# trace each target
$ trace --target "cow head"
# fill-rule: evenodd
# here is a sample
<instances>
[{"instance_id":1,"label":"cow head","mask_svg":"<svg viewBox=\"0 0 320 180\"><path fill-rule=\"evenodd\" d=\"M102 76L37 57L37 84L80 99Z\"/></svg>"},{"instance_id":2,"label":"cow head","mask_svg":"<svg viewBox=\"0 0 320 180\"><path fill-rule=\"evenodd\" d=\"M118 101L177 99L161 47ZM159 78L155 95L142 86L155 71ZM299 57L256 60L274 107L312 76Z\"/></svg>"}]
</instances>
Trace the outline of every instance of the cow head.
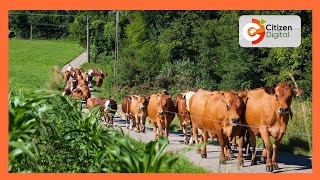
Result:
<instances>
[{"instance_id":1,"label":"cow head","mask_svg":"<svg viewBox=\"0 0 320 180\"><path fill-rule=\"evenodd\" d=\"M221 93L221 99L222 101L226 106L228 117L229 124L231 124L235 126L236 124L240 124L244 116L245 110L245 104L247 100L247 96L246 91L237 92L232 90L230 91L229 91Z\"/></svg>"},{"instance_id":2,"label":"cow head","mask_svg":"<svg viewBox=\"0 0 320 180\"><path fill-rule=\"evenodd\" d=\"M171 95L168 95L164 93L160 94L157 94L157 106L158 114L159 116L163 116L164 114L168 113L170 104L169 103L170 99L171 101Z\"/></svg>"},{"instance_id":3,"label":"cow head","mask_svg":"<svg viewBox=\"0 0 320 180\"><path fill-rule=\"evenodd\" d=\"M148 101L147 97L146 97L143 95L133 95L133 98L135 98L135 101L136 99L139 105L139 109L143 111L146 111L148 105Z\"/></svg>"},{"instance_id":4,"label":"cow head","mask_svg":"<svg viewBox=\"0 0 320 180\"><path fill-rule=\"evenodd\" d=\"M300 96L303 94L303 90L301 89L292 89L289 82L280 82L275 88L271 87L265 87L264 90L269 94L274 96L276 100L277 112L281 115L290 113L290 107L292 99L292 95L294 94L296 96Z\"/></svg>"},{"instance_id":5,"label":"cow head","mask_svg":"<svg viewBox=\"0 0 320 180\"><path fill-rule=\"evenodd\" d=\"M109 108L111 101L108 99L106 99L104 106L104 111L107 111Z\"/></svg>"}]
</instances>

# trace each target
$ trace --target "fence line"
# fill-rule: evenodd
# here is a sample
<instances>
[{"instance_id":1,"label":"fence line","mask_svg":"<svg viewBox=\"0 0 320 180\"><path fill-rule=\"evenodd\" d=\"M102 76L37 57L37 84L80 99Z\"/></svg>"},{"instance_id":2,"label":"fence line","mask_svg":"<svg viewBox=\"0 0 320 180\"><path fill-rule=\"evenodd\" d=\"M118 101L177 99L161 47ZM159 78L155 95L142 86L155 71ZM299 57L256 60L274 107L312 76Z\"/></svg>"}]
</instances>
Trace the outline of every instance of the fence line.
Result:
<instances>
[{"instance_id":1,"label":"fence line","mask_svg":"<svg viewBox=\"0 0 320 180\"><path fill-rule=\"evenodd\" d=\"M278 128L269 128L265 127L271 132L283 132L288 134L297 135L308 137L312 137L312 135L308 134L294 132L288 131L282 131ZM227 123L229 122L225 122L222 120L217 120L209 118L205 118L197 116L185 115L188 116L191 118L197 118L201 119L214 121L219 122ZM262 127L258 126L250 126L245 124L233 123L234 124L238 126L248 127L252 128L256 128L258 129ZM179 113L171 111L167 111L163 110L165 111L163 112L170 113L178 115ZM108 105L112 105L116 104L117 106L117 103L111 103ZM157 111L157 109L152 109L155 110ZM145 107L147 107L146 105ZM126 112L125 114L127 114Z\"/></svg>"},{"instance_id":2,"label":"fence line","mask_svg":"<svg viewBox=\"0 0 320 180\"><path fill-rule=\"evenodd\" d=\"M72 16L73 17L78 15L69 15L71 14L66 15L60 14L45 14L31 13L19 13L13 12L15 13L9 12L9 15L28 15L43 16Z\"/></svg>"}]
</instances>

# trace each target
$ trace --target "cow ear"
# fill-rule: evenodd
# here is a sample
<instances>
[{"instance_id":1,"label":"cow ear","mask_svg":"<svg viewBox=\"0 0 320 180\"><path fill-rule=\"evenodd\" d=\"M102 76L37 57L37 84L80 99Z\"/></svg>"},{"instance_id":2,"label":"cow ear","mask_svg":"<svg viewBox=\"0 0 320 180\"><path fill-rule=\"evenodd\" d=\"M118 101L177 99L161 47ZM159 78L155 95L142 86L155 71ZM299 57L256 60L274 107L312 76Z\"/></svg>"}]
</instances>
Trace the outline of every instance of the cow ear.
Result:
<instances>
[{"instance_id":1,"label":"cow ear","mask_svg":"<svg viewBox=\"0 0 320 180\"><path fill-rule=\"evenodd\" d=\"M275 93L275 89L273 87L267 86L268 87L264 87L265 92L269 94L274 95Z\"/></svg>"},{"instance_id":2,"label":"cow ear","mask_svg":"<svg viewBox=\"0 0 320 180\"><path fill-rule=\"evenodd\" d=\"M244 104L246 104L248 99L247 94L248 90L246 88L245 90L238 92L238 98L239 96L242 100Z\"/></svg>"},{"instance_id":3,"label":"cow ear","mask_svg":"<svg viewBox=\"0 0 320 180\"><path fill-rule=\"evenodd\" d=\"M182 98L185 99L186 99L186 95L183 95Z\"/></svg>"},{"instance_id":4,"label":"cow ear","mask_svg":"<svg viewBox=\"0 0 320 180\"><path fill-rule=\"evenodd\" d=\"M304 90L299 88L297 89L293 89L293 93L296 94L294 95L298 97L303 95L304 94Z\"/></svg>"}]
</instances>

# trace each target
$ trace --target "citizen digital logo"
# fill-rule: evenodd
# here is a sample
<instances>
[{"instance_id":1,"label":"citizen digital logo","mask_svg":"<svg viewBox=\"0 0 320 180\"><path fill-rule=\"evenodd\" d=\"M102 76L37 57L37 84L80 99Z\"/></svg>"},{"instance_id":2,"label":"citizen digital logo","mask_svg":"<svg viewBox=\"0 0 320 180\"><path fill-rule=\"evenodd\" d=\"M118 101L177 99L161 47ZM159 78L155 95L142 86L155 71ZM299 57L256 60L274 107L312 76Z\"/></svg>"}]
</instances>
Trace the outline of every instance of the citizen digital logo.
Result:
<instances>
[{"instance_id":1,"label":"citizen digital logo","mask_svg":"<svg viewBox=\"0 0 320 180\"><path fill-rule=\"evenodd\" d=\"M299 16L293 15L245 15L240 17L239 22L239 44L243 47L298 47L301 43L301 20Z\"/></svg>"}]
</instances>

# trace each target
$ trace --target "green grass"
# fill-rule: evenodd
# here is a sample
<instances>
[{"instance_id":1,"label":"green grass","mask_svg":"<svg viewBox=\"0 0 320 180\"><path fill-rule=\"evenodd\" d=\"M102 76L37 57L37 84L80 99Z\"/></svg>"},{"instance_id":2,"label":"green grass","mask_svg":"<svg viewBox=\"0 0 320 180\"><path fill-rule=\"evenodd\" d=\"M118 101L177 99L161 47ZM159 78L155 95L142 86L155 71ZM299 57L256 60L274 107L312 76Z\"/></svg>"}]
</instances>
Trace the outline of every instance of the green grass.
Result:
<instances>
[{"instance_id":1,"label":"green grass","mask_svg":"<svg viewBox=\"0 0 320 180\"><path fill-rule=\"evenodd\" d=\"M50 78L51 70L53 66L57 66L61 68L67 63L79 55L83 50L78 43L74 42L58 41L36 40L21 40L13 39L9 41L9 89L12 90L18 91L21 89L23 91L32 91L42 89L46 89L48 82Z\"/></svg>"}]
</instances>

